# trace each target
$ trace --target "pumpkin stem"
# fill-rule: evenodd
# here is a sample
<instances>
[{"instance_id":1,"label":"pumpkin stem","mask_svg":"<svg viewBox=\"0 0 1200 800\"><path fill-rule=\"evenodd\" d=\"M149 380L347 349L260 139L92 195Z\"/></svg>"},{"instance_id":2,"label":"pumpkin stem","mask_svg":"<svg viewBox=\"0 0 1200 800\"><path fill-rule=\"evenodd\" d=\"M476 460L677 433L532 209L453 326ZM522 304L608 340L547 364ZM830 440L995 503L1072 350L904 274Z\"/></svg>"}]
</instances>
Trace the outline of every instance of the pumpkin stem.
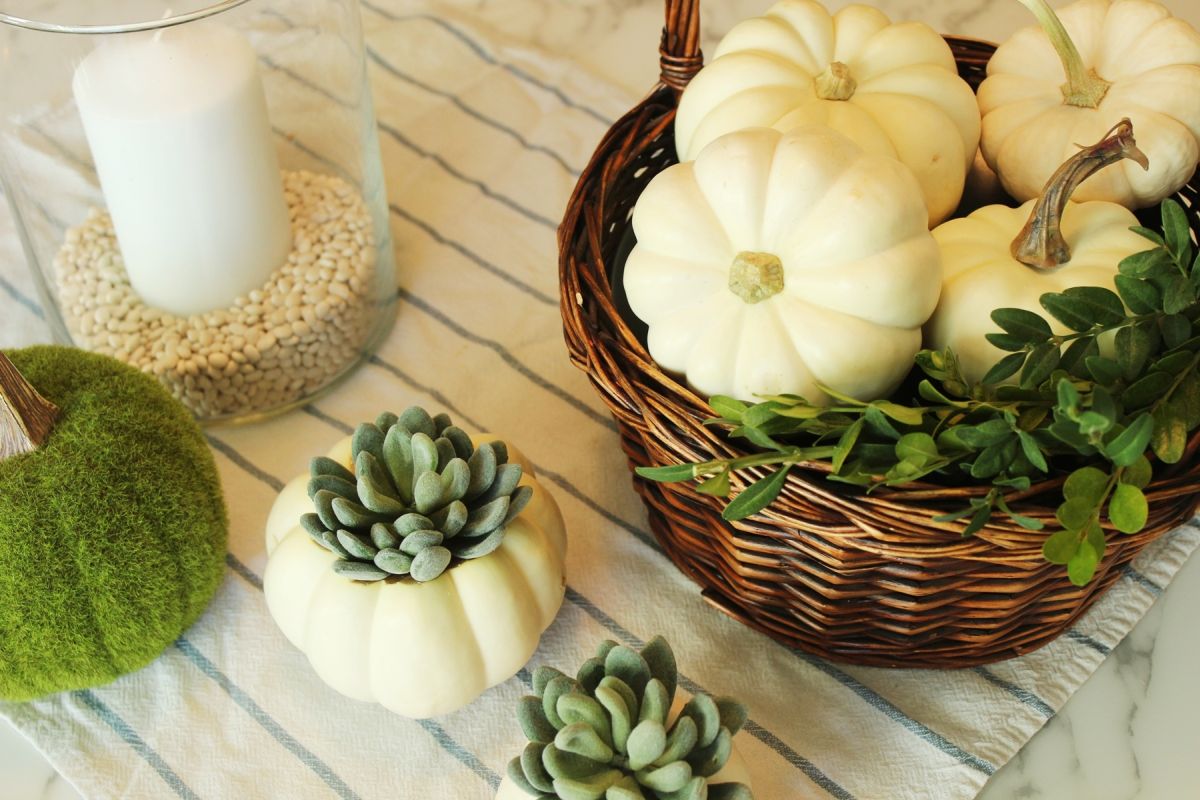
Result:
<instances>
[{"instance_id":1,"label":"pumpkin stem","mask_svg":"<svg viewBox=\"0 0 1200 800\"><path fill-rule=\"evenodd\" d=\"M1113 127L1099 143L1084 148L1067 161L1052 175L1035 204L1029 220L1013 242L1010 251L1015 259L1035 269L1051 269L1069 261L1071 257L1070 249L1061 231L1062 214L1071 196L1080 183L1102 168L1127 158L1137 162L1145 169L1149 168L1148 158L1136 145L1131 121L1127 117Z\"/></svg>"},{"instance_id":2,"label":"pumpkin stem","mask_svg":"<svg viewBox=\"0 0 1200 800\"><path fill-rule=\"evenodd\" d=\"M824 71L814 79L814 86L816 94L819 98L827 100L844 101L853 97L857 87L857 83L851 74L849 67L841 62L835 61L830 63Z\"/></svg>"},{"instance_id":3,"label":"pumpkin stem","mask_svg":"<svg viewBox=\"0 0 1200 800\"><path fill-rule=\"evenodd\" d=\"M784 273L781 260L773 254L749 251L742 251L737 254L730 269L729 280L729 287L732 292L748 304L754 304L770 298L784 289Z\"/></svg>"},{"instance_id":4,"label":"pumpkin stem","mask_svg":"<svg viewBox=\"0 0 1200 800\"><path fill-rule=\"evenodd\" d=\"M30 385L6 356L0 351L0 461L12 456L33 451L44 443L60 413L58 407L44 398Z\"/></svg>"},{"instance_id":5,"label":"pumpkin stem","mask_svg":"<svg viewBox=\"0 0 1200 800\"><path fill-rule=\"evenodd\" d=\"M1081 56L1058 16L1045 0L1018 0L1034 14L1061 59L1068 81L1061 86L1065 104L1085 108L1097 108L1106 95L1111 83L1100 77L1094 69L1085 69Z\"/></svg>"}]
</instances>

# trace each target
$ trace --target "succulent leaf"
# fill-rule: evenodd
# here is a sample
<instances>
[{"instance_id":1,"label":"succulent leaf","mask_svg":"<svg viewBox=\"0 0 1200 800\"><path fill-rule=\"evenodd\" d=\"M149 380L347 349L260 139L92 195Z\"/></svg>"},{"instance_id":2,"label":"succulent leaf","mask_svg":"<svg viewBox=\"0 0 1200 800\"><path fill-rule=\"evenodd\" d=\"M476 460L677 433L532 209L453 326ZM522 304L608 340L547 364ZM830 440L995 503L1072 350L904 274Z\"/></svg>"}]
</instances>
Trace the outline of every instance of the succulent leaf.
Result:
<instances>
[{"instance_id":1,"label":"succulent leaf","mask_svg":"<svg viewBox=\"0 0 1200 800\"><path fill-rule=\"evenodd\" d=\"M327 456L311 459L308 489L314 512L302 516L300 523L313 540L343 560L360 563L361 567L334 567L339 574L362 581L407 575L418 581L434 580L455 562L483 557L501 547L508 524L525 508L533 489L520 485L522 466L507 463L507 447L500 441L474 447L469 437L444 414L433 417L415 405L398 416L384 411L374 422L357 425L351 440L353 472Z\"/></svg>"},{"instance_id":2,"label":"succulent leaf","mask_svg":"<svg viewBox=\"0 0 1200 800\"><path fill-rule=\"evenodd\" d=\"M506 771L509 778L523 791L527 794L536 796L544 791L533 785L531 781L526 778L526 769L523 757L510 760Z\"/></svg>"},{"instance_id":3,"label":"succulent leaf","mask_svg":"<svg viewBox=\"0 0 1200 800\"><path fill-rule=\"evenodd\" d=\"M667 728L672 688L679 678L674 656L666 642L657 637L639 652L611 641L601 644L597 656L585 662L574 679L550 667L535 668L532 682L536 696L523 697L517 710L521 725L531 743L521 757L524 783L539 800L576 800L581 797L608 800L753 800L748 788L736 783L710 784L708 780L722 768L731 754L733 729L726 722L739 728L746 722L746 709L734 700L697 695Z\"/></svg>"}]
</instances>

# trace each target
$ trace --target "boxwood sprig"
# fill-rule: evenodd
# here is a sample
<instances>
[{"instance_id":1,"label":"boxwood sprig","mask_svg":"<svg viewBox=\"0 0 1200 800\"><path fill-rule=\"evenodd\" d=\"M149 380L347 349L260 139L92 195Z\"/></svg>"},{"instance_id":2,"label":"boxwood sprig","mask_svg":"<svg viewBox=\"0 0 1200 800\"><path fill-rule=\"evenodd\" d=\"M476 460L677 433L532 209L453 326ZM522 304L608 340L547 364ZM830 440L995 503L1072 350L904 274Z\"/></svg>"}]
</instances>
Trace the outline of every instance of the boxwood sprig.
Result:
<instances>
[{"instance_id":1,"label":"boxwood sprig","mask_svg":"<svg viewBox=\"0 0 1200 800\"><path fill-rule=\"evenodd\" d=\"M1042 551L1049 562L1065 565L1072 583L1089 583L1105 550L1105 528L1132 534L1147 525L1148 505L1144 492L1157 464L1175 464L1184 457L1190 433L1200 425L1200 265L1183 208L1171 199L1162 204L1162 232L1135 227L1154 246L1121 261L1113 289L1083 286L1041 296L1042 315L1025 309L999 308L990 315L999 328L987 338L1005 353L975 386L967 382L952 351L922 350L916 357L917 390L907 403L887 399L865 403L823 387L833 402L817 406L796 395L766 396L753 405L723 395L709 399L716 415L706 422L755 445L761 451L737 458L636 470L641 477L658 481L697 480L696 491L720 497L731 494L731 473L746 469L765 470L725 506L723 517L735 521L762 511L780 495L792 466L815 463L831 480L873 489L908 485L934 475L939 483L987 484L988 493L933 519L941 524L964 520L963 535L973 535L998 514L1029 530L1042 530L1043 521L1016 513L1008 499L1050 474L1066 474L1056 515L1058 529L1048 534ZM1048 318L1058 320L1069 332L1056 335Z\"/></svg>"}]
</instances>

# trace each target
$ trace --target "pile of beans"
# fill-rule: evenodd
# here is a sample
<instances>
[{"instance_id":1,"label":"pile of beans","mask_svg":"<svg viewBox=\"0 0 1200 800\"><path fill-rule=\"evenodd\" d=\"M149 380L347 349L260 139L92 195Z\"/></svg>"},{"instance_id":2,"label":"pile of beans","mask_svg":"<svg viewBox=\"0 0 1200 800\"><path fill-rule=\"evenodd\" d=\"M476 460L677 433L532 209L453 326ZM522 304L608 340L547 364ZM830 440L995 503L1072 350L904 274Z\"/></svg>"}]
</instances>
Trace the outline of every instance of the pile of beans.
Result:
<instances>
[{"instance_id":1,"label":"pile of beans","mask_svg":"<svg viewBox=\"0 0 1200 800\"><path fill-rule=\"evenodd\" d=\"M336 177L302 172L284 172L284 189L292 223L293 247L287 261L259 288L237 298L231 307L182 318L144 304L129 284L109 215L94 209L83 224L70 230L54 264L61 308L77 345L121 359L156 377L200 419L216 419L272 410L312 394L357 361L393 287L376 286L376 252L371 220L364 201L351 185Z\"/></svg>"}]
</instances>

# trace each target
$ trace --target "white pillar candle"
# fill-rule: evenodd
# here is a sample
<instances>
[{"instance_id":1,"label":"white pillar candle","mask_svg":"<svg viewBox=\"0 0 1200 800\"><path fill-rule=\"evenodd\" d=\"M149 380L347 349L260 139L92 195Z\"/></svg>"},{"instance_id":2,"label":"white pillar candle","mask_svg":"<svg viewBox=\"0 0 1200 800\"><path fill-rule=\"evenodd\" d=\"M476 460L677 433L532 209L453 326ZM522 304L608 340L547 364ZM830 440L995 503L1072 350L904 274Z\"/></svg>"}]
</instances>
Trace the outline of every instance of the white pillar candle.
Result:
<instances>
[{"instance_id":1,"label":"white pillar candle","mask_svg":"<svg viewBox=\"0 0 1200 800\"><path fill-rule=\"evenodd\" d=\"M236 31L209 22L114 38L100 45L79 64L74 76L73 91L131 285L146 303L181 316L230 306L237 296L261 285L285 261L291 246L290 224L255 54L249 42Z\"/></svg>"}]
</instances>

